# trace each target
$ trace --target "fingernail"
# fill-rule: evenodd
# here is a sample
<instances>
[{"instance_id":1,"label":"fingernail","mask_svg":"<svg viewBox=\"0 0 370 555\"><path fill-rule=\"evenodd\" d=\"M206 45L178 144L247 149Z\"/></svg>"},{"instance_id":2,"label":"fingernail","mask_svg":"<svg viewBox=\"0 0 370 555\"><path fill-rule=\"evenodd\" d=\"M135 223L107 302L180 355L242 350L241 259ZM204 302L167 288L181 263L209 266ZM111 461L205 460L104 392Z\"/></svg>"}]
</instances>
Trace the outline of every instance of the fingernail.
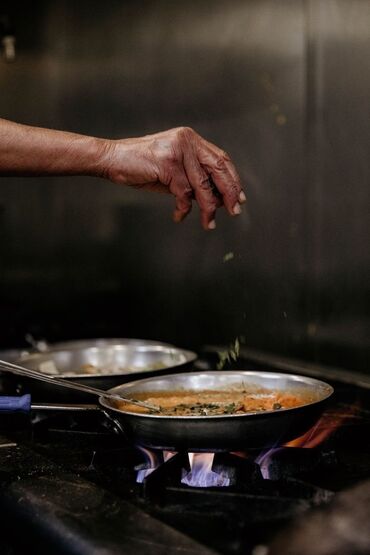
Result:
<instances>
[{"instance_id":1,"label":"fingernail","mask_svg":"<svg viewBox=\"0 0 370 555\"><path fill-rule=\"evenodd\" d=\"M242 190L239 195L239 200L241 203L245 203L247 199L245 194Z\"/></svg>"},{"instance_id":2,"label":"fingernail","mask_svg":"<svg viewBox=\"0 0 370 555\"><path fill-rule=\"evenodd\" d=\"M241 207L239 203L236 203L234 206L233 210L233 214L236 215L242 214L241 213Z\"/></svg>"},{"instance_id":3,"label":"fingernail","mask_svg":"<svg viewBox=\"0 0 370 555\"><path fill-rule=\"evenodd\" d=\"M216 228L216 224L215 220L212 220L208 225L208 229L212 230Z\"/></svg>"}]
</instances>

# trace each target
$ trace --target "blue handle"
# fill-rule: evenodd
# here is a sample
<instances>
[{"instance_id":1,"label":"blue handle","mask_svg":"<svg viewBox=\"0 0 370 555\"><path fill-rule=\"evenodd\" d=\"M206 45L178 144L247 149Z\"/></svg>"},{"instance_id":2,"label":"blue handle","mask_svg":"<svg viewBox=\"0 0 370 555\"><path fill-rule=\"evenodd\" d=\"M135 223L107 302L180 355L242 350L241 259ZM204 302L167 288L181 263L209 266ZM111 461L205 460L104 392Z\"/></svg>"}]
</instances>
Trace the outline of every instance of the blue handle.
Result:
<instances>
[{"instance_id":1,"label":"blue handle","mask_svg":"<svg viewBox=\"0 0 370 555\"><path fill-rule=\"evenodd\" d=\"M30 411L31 407L31 394L26 394L22 396L0 396L0 411L7 412L12 412L19 411L26 412Z\"/></svg>"}]
</instances>

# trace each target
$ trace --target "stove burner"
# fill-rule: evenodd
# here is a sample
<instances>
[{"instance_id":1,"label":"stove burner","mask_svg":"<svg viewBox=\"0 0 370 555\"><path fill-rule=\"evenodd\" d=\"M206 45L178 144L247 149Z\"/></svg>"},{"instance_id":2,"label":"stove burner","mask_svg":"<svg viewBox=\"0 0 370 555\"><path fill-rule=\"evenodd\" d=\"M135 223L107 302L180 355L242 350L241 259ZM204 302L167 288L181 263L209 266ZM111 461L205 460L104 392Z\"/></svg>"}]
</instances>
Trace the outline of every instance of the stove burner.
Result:
<instances>
[{"instance_id":1,"label":"stove burner","mask_svg":"<svg viewBox=\"0 0 370 555\"><path fill-rule=\"evenodd\" d=\"M335 384L336 394L330 408L315 428L302 438L269 450L211 454L160 452L153 452L130 445L100 413L40 413L30 423L23 414L17 419L3 419L10 425L0 443L0 510L3 518L0 524L0 553L26 552L26 545L15 551L2 544L8 537L9 544L23 541L18 529L27 529L27 542L33 544L38 552L57 552L65 555L80 554L79 545L89 546L86 552L100 551L110 555L124 551L144 551L150 553L181 550L192 555L251 555L289 553L289 545L299 546L303 553L319 554L311 540L316 529L320 529L320 535L341 537L335 523L350 522L353 537L362 537L370 517L368 510L368 480L370 476L370 449L367 441L370 431L370 392L354 386ZM355 496L339 493L346 488L350 492L358 483Z\"/></svg>"},{"instance_id":2,"label":"stove burner","mask_svg":"<svg viewBox=\"0 0 370 555\"><path fill-rule=\"evenodd\" d=\"M172 487L198 488L243 487L243 484L249 484L251 480L262 479L258 466L249 460L232 454L210 453L172 453L163 456L163 462L147 474L144 480L144 495L156 494L161 488Z\"/></svg>"},{"instance_id":3,"label":"stove burner","mask_svg":"<svg viewBox=\"0 0 370 555\"><path fill-rule=\"evenodd\" d=\"M356 407L352 405L350 409L341 413L328 411L312 429L302 436L284 445L260 452L254 459L260 470L261 476L265 479L276 480L291 475L297 472L311 471L319 466L335 464L336 460L334 452L313 449L325 442L339 427L352 418L356 418ZM193 453L189 452L181 472L181 483L191 487L205 488L214 487L229 487L237 482L235 467L235 463L224 467L214 464L215 453ZM138 469L137 482L142 483L150 474L159 475L156 470L177 454L165 451L161 452L154 451L138 446L146 458L146 464ZM247 451L232 454L244 459L250 459L253 455ZM220 459L216 457L216 461ZM168 464L165 468L169 468Z\"/></svg>"},{"instance_id":4,"label":"stove burner","mask_svg":"<svg viewBox=\"0 0 370 555\"><path fill-rule=\"evenodd\" d=\"M181 483L193 487L224 487L229 486L231 482L231 478L223 467L218 473L212 470L214 458L214 453L188 453L190 468L189 473L183 470Z\"/></svg>"}]
</instances>

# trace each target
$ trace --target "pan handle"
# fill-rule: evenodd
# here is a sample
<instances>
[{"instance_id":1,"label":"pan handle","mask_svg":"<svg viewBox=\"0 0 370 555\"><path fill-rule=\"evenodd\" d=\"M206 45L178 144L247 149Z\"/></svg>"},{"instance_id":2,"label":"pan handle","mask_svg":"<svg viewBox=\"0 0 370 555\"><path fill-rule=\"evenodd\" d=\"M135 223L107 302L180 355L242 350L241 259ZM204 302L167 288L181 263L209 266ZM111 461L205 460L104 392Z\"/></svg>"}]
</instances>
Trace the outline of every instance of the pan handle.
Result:
<instances>
[{"instance_id":1,"label":"pan handle","mask_svg":"<svg viewBox=\"0 0 370 555\"><path fill-rule=\"evenodd\" d=\"M98 405L88 404L64 404L42 403L31 403L31 394L25 394L21 396L0 396L0 412L28 412L31 410L72 411L92 411L101 410Z\"/></svg>"},{"instance_id":2,"label":"pan handle","mask_svg":"<svg viewBox=\"0 0 370 555\"><path fill-rule=\"evenodd\" d=\"M39 410L62 411L72 411L76 412L76 411L80 412L87 411L95 411L100 410L100 406L93 404L77 404L45 403L32 403L31 408L33 410Z\"/></svg>"},{"instance_id":3,"label":"pan handle","mask_svg":"<svg viewBox=\"0 0 370 555\"><path fill-rule=\"evenodd\" d=\"M122 435L127 441L128 437L119 419L114 417L110 412L103 408L99 405L87 404L66 404L40 403L32 403L31 408L32 410L69 411L76 411L80 412L87 411L99 411L103 414L110 426L113 432L117 434Z\"/></svg>"},{"instance_id":4,"label":"pan handle","mask_svg":"<svg viewBox=\"0 0 370 555\"><path fill-rule=\"evenodd\" d=\"M0 412L30 412L31 410L70 411L93 411L100 410L110 424L114 432L128 438L119 419L114 417L107 410L103 409L98 405L86 404L64 404L42 403L31 403L31 394L25 394L22 396L0 396Z\"/></svg>"},{"instance_id":5,"label":"pan handle","mask_svg":"<svg viewBox=\"0 0 370 555\"><path fill-rule=\"evenodd\" d=\"M30 394L26 394L22 396L0 396L0 412L29 412L31 409L31 398Z\"/></svg>"},{"instance_id":6,"label":"pan handle","mask_svg":"<svg viewBox=\"0 0 370 555\"><path fill-rule=\"evenodd\" d=\"M114 432L118 434L122 435L127 438L126 432L125 432L121 423L118 418L116 418L106 410L105 409L101 409L104 415L107 420L111 425Z\"/></svg>"}]
</instances>

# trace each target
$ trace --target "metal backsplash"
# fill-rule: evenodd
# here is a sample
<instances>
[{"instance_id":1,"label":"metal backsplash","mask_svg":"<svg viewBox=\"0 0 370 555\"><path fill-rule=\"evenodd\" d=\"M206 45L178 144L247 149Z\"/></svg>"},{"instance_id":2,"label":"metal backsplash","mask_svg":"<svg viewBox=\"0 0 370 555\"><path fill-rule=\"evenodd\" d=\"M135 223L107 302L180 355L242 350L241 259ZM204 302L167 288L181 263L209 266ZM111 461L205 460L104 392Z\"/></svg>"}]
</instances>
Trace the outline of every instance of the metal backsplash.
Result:
<instances>
[{"instance_id":1,"label":"metal backsplash","mask_svg":"<svg viewBox=\"0 0 370 555\"><path fill-rule=\"evenodd\" d=\"M124 189L94 178L1 178L0 183L0 347L22 345L26 332L49 339L119 335L156 338L195 348L206 343L229 343L239 336L246 346L365 370L370 350L369 318L369 89L370 3L359 0L288 0L116 1L59 1L30 3L10 2L1 9L11 16L16 32L16 59L12 64L0 61L0 116L22 122L101 136L118 137L140 135L180 125L191 126L229 152L237 164L248 195L248 210L233 220L221 214L216 232L207 234L199 226L197 210L179 227L171 222L172 199Z\"/></svg>"}]
</instances>

